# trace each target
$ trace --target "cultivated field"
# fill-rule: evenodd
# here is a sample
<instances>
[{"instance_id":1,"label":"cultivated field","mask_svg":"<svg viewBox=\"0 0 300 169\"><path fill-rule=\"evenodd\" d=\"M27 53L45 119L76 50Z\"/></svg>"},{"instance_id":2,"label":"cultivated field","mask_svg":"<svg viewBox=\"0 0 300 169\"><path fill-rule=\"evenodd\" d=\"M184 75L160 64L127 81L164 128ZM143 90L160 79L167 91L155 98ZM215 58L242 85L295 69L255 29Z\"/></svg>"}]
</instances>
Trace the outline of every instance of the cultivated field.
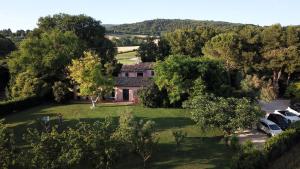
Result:
<instances>
[{"instance_id":1,"label":"cultivated field","mask_svg":"<svg viewBox=\"0 0 300 169\"><path fill-rule=\"evenodd\" d=\"M138 46L124 46L122 47L117 47L118 54L119 53L121 53L133 51L138 49L140 47Z\"/></svg>"},{"instance_id":2,"label":"cultivated field","mask_svg":"<svg viewBox=\"0 0 300 169\"><path fill-rule=\"evenodd\" d=\"M136 64L138 59L140 59L136 57L136 51L131 51L133 52L129 52L118 54L116 57L116 58L118 61L118 62L126 65L127 63L127 65L130 64Z\"/></svg>"},{"instance_id":3,"label":"cultivated field","mask_svg":"<svg viewBox=\"0 0 300 169\"><path fill-rule=\"evenodd\" d=\"M151 120L155 121L158 129L157 136L159 139L159 144L155 151L149 168L154 169L209 169L207 168L221 169L228 168L233 153L222 141L221 131L217 130L213 130L202 132L195 126L193 121L189 117L189 112L184 109L169 109L159 108L153 109L140 106L121 105L111 104L105 104L99 105L93 110L90 109L90 104L71 104L67 105L47 105L41 106L11 115L7 117L6 121L11 128L15 129L16 135L19 139L19 143L22 144L21 137L27 127L36 127L36 119L49 115L51 119L52 124L56 123L56 115L62 112L64 121L63 125L66 127L75 125L80 121L92 122L102 120L108 116L114 117L114 118L117 123L117 117L123 112L131 112L139 119ZM129 156L120 160L118 168L121 169L140 169L142 165L141 159L135 156ZM176 147L172 131L179 129L187 132L187 137L180 150L176 152Z\"/></svg>"}]
</instances>

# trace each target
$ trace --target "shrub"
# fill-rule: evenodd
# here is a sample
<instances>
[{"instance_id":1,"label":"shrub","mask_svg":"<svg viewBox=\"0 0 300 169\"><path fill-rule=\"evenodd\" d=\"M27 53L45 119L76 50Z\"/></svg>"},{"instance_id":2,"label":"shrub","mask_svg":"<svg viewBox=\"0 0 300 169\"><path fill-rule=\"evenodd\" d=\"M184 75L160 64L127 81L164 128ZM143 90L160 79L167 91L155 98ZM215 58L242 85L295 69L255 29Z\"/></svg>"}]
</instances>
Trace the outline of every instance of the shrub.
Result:
<instances>
[{"instance_id":1,"label":"shrub","mask_svg":"<svg viewBox=\"0 0 300 169\"><path fill-rule=\"evenodd\" d=\"M187 135L187 133L182 131L183 130L179 130L177 131L173 131L172 133L174 137L176 144L176 149L178 150L180 146L183 142Z\"/></svg>"},{"instance_id":2,"label":"shrub","mask_svg":"<svg viewBox=\"0 0 300 169\"><path fill-rule=\"evenodd\" d=\"M266 154L269 161L273 160L279 157L284 153L287 152L290 148L296 144L300 135L300 131L299 133L296 129L289 129L284 132L283 132L276 136L269 139L268 140L265 144L264 146L264 150Z\"/></svg>"},{"instance_id":3,"label":"shrub","mask_svg":"<svg viewBox=\"0 0 300 169\"><path fill-rule=\"evenodd\" d=\"M294 82L296 83L291 83L287 88L285 92L285 97L291 98L292 100L292 102L300 102L300 82Z\"/></svg>"},{"instance_id":4,"label":"shrub","mask_svg":"<svg viewBox=\"0 0 300 169\"><path fill-rule=\"evenodd\" d=\"M56 82L55 82L52 88L53 96L54 96L54 100L59 103L63 103L67 101L69 94L70 96L70 91L68 89L67 85L64 83L60 81Z\"/></svg>"},{"instance_id":5,"label":"shrub","mask_svg":"<svg viewBox=\"0 0 300 169\"><path fill-rule=\"evenodd\" d=\"M265 101L269 102L277 98L277 94L275 88L273 86L271 81L267 81L269 82L265 82L262 87L260 91L260 99Z\"/></svg>"},{"instance_id":6,"label":"shrub","mask_svg":"<svg viewBox=\"0 0 300 169\"><path fill-rule=\"evenodd\" d=\"M3 124L3 120L0 120L0 168L3 169L7 169L11 167L13 165L14 161L14 152L13 154L14 148L14 144L13 137L12 133L8 130L7 126Z\"/></svg>"},{"instance_id":7,"label":"shrub","mask_svg":"<svg viewBox=\"0 0 300 169\"><path fill-rule=\"evenodd\" d=\"M234 135L230 137L230 147L234 150L238 150L240 148L239 139L236 135Z\"/></svg>"},{"instance_id":8,"label":"shrub","mask_svg":"<svg viewBox=\"0 0 300 169\"><path fill-rule=\"evenodd\" d=\"M4 116L15 112L24 110L38 105L42 104L44 100L44 98L39 97L35 96L31 96L31 97L22 98L18 98L16 99L3 102L0 102L0 117L2 117Z\"/></svg>"},{"instance_id":9,"label":"shrub","mask_svg":"<svg viewBox=\"0 0 300 169\"><path fill-rule=\"evenodd\" d=\"M153 83L147 87L144 88L138 91L138 94L140 102L146 107L156 108L161 107L169 107L170 105L170 104L167 93L165 90L159 90L157 86Z\"/></svg>"}]
</instances>

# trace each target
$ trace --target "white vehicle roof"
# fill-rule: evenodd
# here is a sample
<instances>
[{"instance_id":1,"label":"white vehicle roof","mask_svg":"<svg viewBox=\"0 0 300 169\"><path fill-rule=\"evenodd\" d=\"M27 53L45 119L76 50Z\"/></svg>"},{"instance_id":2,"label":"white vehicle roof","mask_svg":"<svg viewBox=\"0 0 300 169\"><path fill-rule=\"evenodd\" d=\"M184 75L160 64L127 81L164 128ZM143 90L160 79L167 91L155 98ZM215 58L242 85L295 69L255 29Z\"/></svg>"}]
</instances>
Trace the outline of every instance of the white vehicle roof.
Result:
<instances>
[{"instance_id":1,"label":"white vehicle roof","mask_svg":"<svg viewBox=\"0 0 300 169\"><path fill-rule=\"evenodd\" d=\"M265 118L261 118L260 121L261 122L263 122L267 124L268 125L277 125L277 124Z\"/></svg>"}]
</instances>

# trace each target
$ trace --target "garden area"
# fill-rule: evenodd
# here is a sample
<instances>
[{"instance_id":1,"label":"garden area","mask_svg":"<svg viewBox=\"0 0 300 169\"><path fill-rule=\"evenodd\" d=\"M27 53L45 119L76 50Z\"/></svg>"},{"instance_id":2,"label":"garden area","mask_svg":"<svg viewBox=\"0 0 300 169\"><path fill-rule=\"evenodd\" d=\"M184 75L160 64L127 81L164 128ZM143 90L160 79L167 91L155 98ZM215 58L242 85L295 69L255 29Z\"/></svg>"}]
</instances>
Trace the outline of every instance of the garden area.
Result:
<instances>
[{"instance_id":1,"label":"garden area","mask_svg":"<svg viewBox=\"0 0 300 169\"><path fill-rule=\"evenodd\" d=\"M203 132L198 128L190 118L187 110L183 109L147 108L137 105L129 105L103 104L99 105L94 109L90 109L90 104L70 104L66 105L43 105L18 113L8 116L5 121L11 129L14 129L20 145L22 145L21 137L22 135L28 127L37 127L37 120L45 116L50 116L50 123L54 126L57 122L57 117L58 113L61 113L63 117L63 127L72 127L80 121L85 121L91 123L97 121L103 121L105 117L112 116L117 124L117 118L121 113L128 112L132 112L134 116L139 119L150 120L154 121L157 129L158 144L155 148L151 159L149 163L150 168L165 169L163 168L186 169L201 169L210 168L219 169L228 168L233 154L232 150L223 143L222 134L219 130L211 130ZM142 164L142 160L138 157L134 156L128 156L121 159L118 168L141 168ZM176 144L172 132L177 130L180 130L187 133L187 136L179 149L176 151Z\"/></svg>"}]
</instances>

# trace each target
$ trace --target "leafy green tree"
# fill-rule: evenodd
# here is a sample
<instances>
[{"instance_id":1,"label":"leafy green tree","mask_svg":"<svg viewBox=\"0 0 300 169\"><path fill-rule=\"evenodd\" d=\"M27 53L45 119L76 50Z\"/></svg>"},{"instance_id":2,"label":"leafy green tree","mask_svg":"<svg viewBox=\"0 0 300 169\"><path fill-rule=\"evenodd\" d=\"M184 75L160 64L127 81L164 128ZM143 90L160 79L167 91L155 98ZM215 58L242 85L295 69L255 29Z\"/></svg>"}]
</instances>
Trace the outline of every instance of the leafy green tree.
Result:
<instances>
[{"instance_id":1,"label":"leafy green tree","mask_svg":"<svg viewBox=\"0 0 300 169\"><path fill-rule=\"evenodd\" d=\"M30 72L30 77L33 79L39 79L45 83L40 83L39 89L45 84L48 86L48 91L50 91L52 86L55 81L64 80L66 79L66 66L71 63L72 59L77 57L81 52L80 44L78 39L74 33L70 32L63 32L56 30L51 31L43 33L39 32L34 32L21 42L20 46L18 51L13 52L9 58L8 65L11 76L10 89L22 87L14 85L20 84L24 84L26 80L29 81L28 77L21 77L23 72ZM23 94L14 93L13 96L18 96ZM15 81L19 79L19 82ZM21 90L15 90L16 92Z\"/></svg>"},{"instance_id":2,"label":"leafy green tree","mask_svg":"<svg viewBox=\"0 0 300 169\"><path fill-rule=\"evenodd\" d=\"M117 62L115 58L116 51L115 46L111 41L105 38L105 28L101 24L101 22L91 17L84 15L76 15L60 14L56 14L52 16L41 17L38 21L38 27L41 31L45 32L50 30L57 29L64 32L69 31L73 32L80 40L81 47L83 47L84 51L91 50L95 50L100 57L101 55L101 62L103 65L107 63L111 63L115 66Z\"/></svg>"},{"instance_id":3,"label":"leafy green tree","mask_svg":"<svg viewBox=\"0 0 300 169\"><path fill-rule=\"evenodd\" d=\"M258 118L262 115L262 111L261 111L259 106L253 103L245 98L239 99L235 98L231 98L215 97L214 95L206 93L200 93L192 97L185 103L184 107L191 109L192 118L197 124L200 128L205 129L209 127L214 128L218 128L222 130L225 135L229 135L238 129L246 129L251 128L257 122Z\"/></svg>"},{"instance_id":4,"label":"leafy green tree","mask_svg":"<svg viewBox=\"0 0 300 169\"><path fill-rule=\"evenodd\" d=\"M133 144L135 145L135 150L138 155L142 158L143 162L143 168L145 169L147 165L147 163L151 158L153 154L154 149L158 142L158 140L155 135L156 128L155 127L155 122L151 121L146 121L145 123L142 119L141 121L137 123L137 126L135 131Z\"/></svg>"},{"instance_id":5,"label":"leafy green tree","mask_svg":"<svg viewBox=\"0 0 300 169\"><path fill-rule=\"evenodd\" d=\"M240 60L241 60L241 43L239 37L236 33L224 33L218 35L214 37L208 42L206 43L204 48L203 49L203 53L207 56L218 58L224 61L226 70L227 70L229 80L231 81L230 71L233 70L238 69Z\"/></svg>"},{"instance_id":6,"label":"leafy green tree","mask_svg":"<svg viewBox=\"0 0 300 169\"><path fill-rule=\"evenodd\" d=\"M170 45L171 50L172 54L187 55L194 57L201 56L203 55L202 50L201 50L205 43L212 38L215 34L214 30L210 28L199 28L195 30L183 29L185 30L177 30L171 33L167 33L165 36Z\"/></svg>"},{"instance_id":7,"label":"leafy green tree","mask_svg":"<svg viewBox=\"0 0 300 169\"><path fill-rule=\"evenodd\" d=\"M68 66L68 69L70 73L70 77L78 86L80 90L79 94L83 96L89 96L92 103L92 107L90 108L95 108L95 104L100 98L100 96L102 96L106 93L112 90L113 80L111 76L102 73L103 68L100 62L99 56L95 53L91 52L85 52L83 58L72 60L72 65Z\"/></svg>"},{"instance_id":8,"label":"leafy green tree","mask_svg":"<svg viewBox=\"0 0 300 169\"><path fill-rule=\"evenodd\" d=\"M175 103L176 101L180 101L186 100L191 93L196 79L201 78L208 90L221 95L224 91L222 90L224 86L228 83L226 79L226 72L221 62L207 58L192 58L187 56L175 55L169 57L163 61L157 62L154 68L155 74L156 75L154 78L155 82L159 88L167 90L169 98L171 103Z\"/></svg>"},{"instance_id":9,"label":"leafy green tree","mask_svg":"<svg viewBox=\"0 0 300 169\"><path fill-rule=\"evenodd\" d=\"M158 46L157 45L154 41L154 39L150 38L148 38L146 42L141 44L138 50L137 51L137 56L141 58L142 62L155 62L157 57L159 56Z\"/></svg>"}]
</instances>

